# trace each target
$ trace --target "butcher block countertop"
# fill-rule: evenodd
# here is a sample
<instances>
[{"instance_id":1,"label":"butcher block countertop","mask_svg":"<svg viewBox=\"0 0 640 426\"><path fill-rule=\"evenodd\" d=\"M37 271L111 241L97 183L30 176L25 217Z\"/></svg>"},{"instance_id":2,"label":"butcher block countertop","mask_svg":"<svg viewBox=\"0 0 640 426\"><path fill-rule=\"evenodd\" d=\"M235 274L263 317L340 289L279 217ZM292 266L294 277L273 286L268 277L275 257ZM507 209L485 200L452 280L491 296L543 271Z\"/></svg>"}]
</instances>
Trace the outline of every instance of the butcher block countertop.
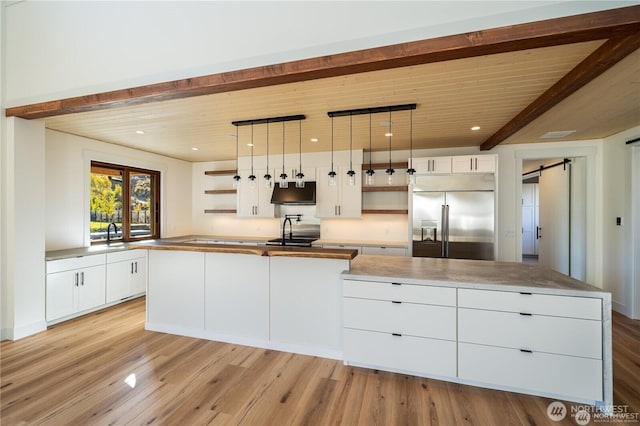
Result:
<instances>
[{"instance_id":1,"label":"butcher block countertop","mask_svg":"<svg viewBox=\"0 0 640 426\"><path fill-rule=\"evenodd\" d=\"M357 256L357 250L345 249L327 249L315 247L277 246L222 244L192 243L171 241L155 240L129 244L131 248L154 250L172 250L223 253L249 254L261 256L279 256L320 258L350 260Z\"/></svg>"},{"instance_id":2,"label":"butcher block countertop","mask_svg":"<svg viewBox=\"0 0 640 426\"><path fill-rule=\"evenodd\" d=\"M347 279L381 281L390 281L413 284L448 286L506 291L529 292L610 299L610 293L555 271L533 264L476 260L470 260L389 256L360 255L350 264L350 270L343 273L342 278Z\"/></svg>"}]
</instances>

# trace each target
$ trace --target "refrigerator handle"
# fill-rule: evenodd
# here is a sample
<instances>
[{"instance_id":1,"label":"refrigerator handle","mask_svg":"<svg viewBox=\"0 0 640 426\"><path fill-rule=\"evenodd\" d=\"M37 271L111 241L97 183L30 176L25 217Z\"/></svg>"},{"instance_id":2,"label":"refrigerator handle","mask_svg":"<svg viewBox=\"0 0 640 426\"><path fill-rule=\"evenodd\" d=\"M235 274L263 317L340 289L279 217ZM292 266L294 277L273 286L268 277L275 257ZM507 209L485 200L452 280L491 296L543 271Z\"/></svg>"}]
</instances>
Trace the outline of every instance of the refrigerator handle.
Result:
<instances>
[{"instance_id":1,"label":"refrigerator handle","mask_svg":"<svg viewBox=\"0 0 640 426\"><path fill-rule=\"evenodd\" d=\"M446 224L446 220L445 205L443 204L441 208L441 257L446 257L445 246L447 238L446 233L447 226Z\"/></svg>"},{"instance_id":2,"label":"refrigerator handle","mask_svg":"<svg viewBox=\"0 0 640 426\"><path fill-rule=\"evenodd\" d=\"M445 257L449 258L449 205L446 205L445 209L446 221L446 240Z\"/></svg>"}]
</instances>

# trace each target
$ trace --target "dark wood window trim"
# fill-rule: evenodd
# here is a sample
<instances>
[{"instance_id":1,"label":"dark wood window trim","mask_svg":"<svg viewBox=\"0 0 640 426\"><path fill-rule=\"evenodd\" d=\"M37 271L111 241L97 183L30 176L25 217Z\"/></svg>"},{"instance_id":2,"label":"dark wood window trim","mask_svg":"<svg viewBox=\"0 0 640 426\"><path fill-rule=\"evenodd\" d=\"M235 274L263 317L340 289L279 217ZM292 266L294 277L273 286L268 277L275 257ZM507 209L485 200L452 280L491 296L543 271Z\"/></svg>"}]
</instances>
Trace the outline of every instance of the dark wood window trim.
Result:
<instances>
[{"instance_id":1,"label":"dark wood window trim","mask_svg":"<svg viewBox=\"0 0 640 426\"><path fill-rule=\"evenodd\" d=\"M160 238L161 220L160 208L161 204L161 193L160 189L161 175L160 171L146 169L96 161L91 161L91 171L95 168L102 168L120 171L122 178L122 198L123 202L122 211L122 224L121 228L122 236L118 241L129 242ZM151 189L152 199L150 228L151 226L151 235L140 237L131 236L131 225L130 192L129 185L131 173L142 173L152 175ZM91 241L92 245L106 244L105 240Z\"/></svg>"}]
</instances>

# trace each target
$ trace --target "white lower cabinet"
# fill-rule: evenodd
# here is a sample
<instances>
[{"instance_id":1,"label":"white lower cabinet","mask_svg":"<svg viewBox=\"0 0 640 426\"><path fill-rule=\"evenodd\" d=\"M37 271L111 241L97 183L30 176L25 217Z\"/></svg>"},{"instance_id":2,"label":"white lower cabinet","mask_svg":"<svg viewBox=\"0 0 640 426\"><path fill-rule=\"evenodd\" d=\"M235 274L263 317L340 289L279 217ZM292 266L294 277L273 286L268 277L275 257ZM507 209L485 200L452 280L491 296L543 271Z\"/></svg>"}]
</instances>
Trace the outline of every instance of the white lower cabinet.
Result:
<instances>
[{"instance_id":1,"label":"white lower cabinet","mask_svg":"<svg viewBox=\"0 0 640 426\"><path fill-rule=\"evenodd\" d=\"M149 282L154 284L149 286L147 297L147 326L151 329L157 329L162 328L166 331L190 333L204 332L205 268L205 252L150 250L148 255L149 263Z\"/></svg>"},{"instance_id":2,"label":"white lower cabinet","mask_svg":"<svg viewBox=\"0 0 640 426\"><path fill-rule=\"evenodd\" d=\"M438 376L444 379L480 386L541 395L573 401L592 403L612 400L605 370L611 368L602 350L606 342L603 325L602 299L595 297L583 297L488 290L456 288L456 283L448 282L448 286L424 285L366 280L345 279L343 283L344 363L425 376Z\"/></svg>"},{"instance_id":3,"label":"white lower cabinet","mask_svg":"<svg viewBox=\"0 0 640 426\"><path fill-rule=\"evenodd\" d=\"M521 391L552 394L570 400L603 401L603 335L601 299L592 298L469 289L458 289L458 370L460 379L508 388Z\"/></svg>"},{"instance_id":4,"label":"white lower cabinet","mask_svg":"<svg viewBox=\"0 0 640 426\"><path fill-rule=\"evenodd\" d=\"M270 260L270 338L273 343L294 345L300 348L304 347L307 352L323 353L327 356L337 356L342 348L342 308L341 303L342 289L340 273L349 269L349 260L272 256Z\"/></svg>"},{"instance_id":5,"label":"white lower cabinet","mask_svg":"<svg viewBox=\"0 0 640 426\"><path fill-rule=\"evenodd\" d=\"M420 375L432 376L455 377L456 373L456 341L432 339L386 333L344 328L344 356L345 362L386 370L413 372Z\"/></svg>"},{"instance_id":6,"label":"white lower cabinet","mask_svg":"<svg viewBox=\"0 0 640 426\"><path fill-rule=\"evenodd\" d=\"M109 303L146 292L147 275L146 258L147 255L145 250L128 250L115 253L107 253L106 298L106 302Z\"/></svg>"},{"instance_id":7,"label":"white lower cabinet","mask_svg":"<svg viewBox=\"0 0 640 426\"><path fill-rule=\"evenodd\" d=\"M343 285L344 348L343 353L345 363L406 372L414 372L418 375L456 377L456 288L431 287L401 283L344 280ZM406 300L418 301L421 303L411 303ZM424 301L432 302L427 305Z\"/></svg>"},{"instance_id":8,"label":"white lower cabinet","mask_svg":"<svg viewBox=\"0 0 640 426\"><path fill-rule=\"evenodd\" d=\"M519 391L531 391L552 394L571 399L579 398L594 401L603 401L602 376L602 361L594 359L568 356L539 352L524 352L518 349L463 343L458 343L458 364L459 378L486 384L512 388Z\"/></svg>"},{"instance_id":9,"label":"white lower cabinet","mask_svg":"<svg viewBox=\"0 0 640 426\"><path fill-rule=\"evenodd\" d=\"M53 321L95 308L105 303L105 255L95 255L76 258L57 260L47 262L46 294L46 321Z\"/></svg>"},{"instance_id":10,"label":"white lower cabinet","mask_svg":"<svg viewBox=\"0 0 640 426\"><path fill-rule=\"evenodd\" d=\"M263 340L268 341L269 335L269 257L246 254L212 253L206 253L205 264L205 330L212 333Z\"/></svg>"}]
</instances>

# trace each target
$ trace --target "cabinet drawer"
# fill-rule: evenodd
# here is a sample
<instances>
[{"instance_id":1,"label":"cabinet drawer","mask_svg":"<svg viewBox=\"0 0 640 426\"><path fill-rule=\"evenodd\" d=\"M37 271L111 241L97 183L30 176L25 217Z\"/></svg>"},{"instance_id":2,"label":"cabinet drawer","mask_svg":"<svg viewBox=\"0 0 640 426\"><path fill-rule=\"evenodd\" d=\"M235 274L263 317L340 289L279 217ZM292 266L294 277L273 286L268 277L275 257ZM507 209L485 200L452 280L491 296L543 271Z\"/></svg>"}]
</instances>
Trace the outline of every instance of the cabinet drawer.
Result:
<instances>
[{"instance_id":1,"label":"cabinet drawer","mask_svg":"<svg viewBox=\"0 0 640 426\"><path fill-rule=\"evenodd\" d=\"M343 285L343 294L347 297L351 297L404 302L439 305L450 306L456 306L456 289L444 287L418 285L397 283L366 281L344 280Z\"/></svg>"},{"instance_id":2,"label":"cabinet drawer","mask_svg":"<svg viewBox=\"0 0 640 426\"><path fill-rule=\"evenodd\" d=\"M452 307L416 304L353 298L344 298L343 305L343 323L345 327L354 328L365 330L450 340L456 340L456 309Z\"/></svg>"},{"instance_id":3,"label":"cabinet drawer","mask_svg":"<svg viewBox=\"0 0 640 426\"><path fill-rule=\"evenodd\" d=\"M462 342L482 344L517 349L525 349L534 351L601 359L602 355L602 330L600 321L536 315L524 316L517 313L458 308L458 339Z\"/></svg>"},{"instance_id":4,"label":"cabinet drawer","mask_svg":"<svg viewBox=\"0 0 640 426\"><path fill-rule=\"evenodd\" d=\"M602 384L602 362L598 360L537 352L525 353L515 349L510 349L464 343L458 343L458 372L459 378L489 384L512 387L526 391L542 392L574 398L581 398L593 401L603 401Z\"/></svg>"},{"instance_id":5,"label":"cabinet drawer","mask_svg":"<svg viewBox=\"0 0 640 426\"><path fill-rule=\"evenodd\" d=\"M362 254L367 255L377 255L398 256L406 256L406 249L401 247L374 246L362 246Z\"/></svg>"},{"instance_id":6,"label":"cabinet drawer","mask_svg":"<svg viewBox=\"0 0 640 426\"><path fill-rule=\"evenodd\" d=\"M111 253L107 253L106 258L108 263L137 259L142 258L146 258L147 254L147 250L137 249L131 250L125 250Z\"/></svg>"},{"instance_id":7,"label":"cabinet drawer","mask_svg":"<svg viewBox=\"0 0 640 426\"><path fill-rule=\"evenodd\" d=\"M96 255L85 256L47 261L46 264L46 270L47 274L95 266L104 265L106 258L106 254L98 254Z\"/></svg>"},{"instance_id":8,"label":"cabinet drawer","mask_svg":"<svg viewBox=\"0 0 640 426\"><path fill-rule=\"evenodd\" d=\"M394 336L390 334L344 328L344 363L356 363L382 369L402 370L422 375L456 377L456 342L407 336Z\"/></svg>"},{"instance_id":9,"label":"cabinet drawer","mask_svg":"<svg viewBox=\"0 0 640 426\"><path fill-rule=\"evenodd\" d=\"M523 294L515 292L509 292L485 290L458 289L458 307L483 309L509 312L539 314L563 317L601 320L601 299L537 294Z\"/></svg>"}]
</instances>

